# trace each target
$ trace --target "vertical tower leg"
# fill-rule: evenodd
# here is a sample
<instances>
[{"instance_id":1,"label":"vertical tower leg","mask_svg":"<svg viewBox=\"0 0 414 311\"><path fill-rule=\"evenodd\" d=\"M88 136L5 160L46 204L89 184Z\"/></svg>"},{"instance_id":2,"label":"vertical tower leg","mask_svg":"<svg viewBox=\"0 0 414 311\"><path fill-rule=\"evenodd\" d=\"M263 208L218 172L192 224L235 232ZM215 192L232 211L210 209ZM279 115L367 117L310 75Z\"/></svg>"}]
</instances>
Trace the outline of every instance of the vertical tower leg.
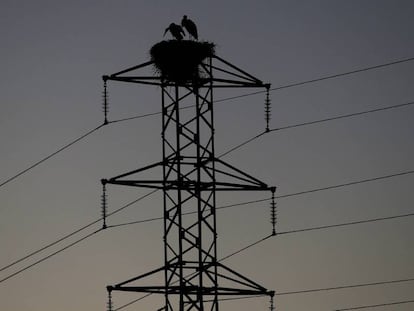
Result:
<instances>
[{"instance_id":1,"label":"vertical tower leg","mask_svg":"<svg viewBox=\"0 0 414 311\"><path fill-rule=\"evenodd\" d=\"M103 184L115 184L159 189L163 191L163 214L164 266L107 288L110 293L114 290L164 294L165 304L163 310L170 311L179 310L219 311L219 296L271 295L268 290L218 261L217 248L216 194L220 191L267 191L274 189L257 179L215 157L214 136L213 89L217 87L265 87L262 82L219 57L211 56L200 64L200 72L190 80L182 81L167 81L161 76L159 82L152 82L158 78L141 77L134 75L128 78L122 75L146 66L151 63L145 63L109 76L105 76L105 80L114 80L137 83L161 85L162 99L162 161L103 181ZM156 167L162 167L162 180L143 180L135 178L137 174ZM138 284L143 278L163 272L164 284L160 286L142 286ZM212 70L231 76L223 78L215 78ZM213 58L228 67L220 68L213 64Z\"/></svg>"}]
</instances>

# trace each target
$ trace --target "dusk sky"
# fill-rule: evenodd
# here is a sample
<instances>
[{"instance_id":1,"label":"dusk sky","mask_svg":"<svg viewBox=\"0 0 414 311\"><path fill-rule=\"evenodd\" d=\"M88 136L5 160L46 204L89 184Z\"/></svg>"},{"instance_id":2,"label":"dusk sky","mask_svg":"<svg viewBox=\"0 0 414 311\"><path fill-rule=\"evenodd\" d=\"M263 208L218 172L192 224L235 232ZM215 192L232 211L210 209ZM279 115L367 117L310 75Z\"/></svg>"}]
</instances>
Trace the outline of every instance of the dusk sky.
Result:
<instances>
[{"instance_id":1,"label":"dusk sky","mask_svg":"<svg viewBox=\"0 0 414 311\"><path fill-rule=\"evenodd\" d=\"M171 22L179 23L185 14L197 23L200 40L216 43L216 54L252 74L275 88L414 57L414 1L391 0L213 1L96 1L1 0L0 5L1 50L0 117L0 269L101 217L101 179L111 177L161 160L161 116L155 115L106 125L15 179L4 182L72 141L102 124L102 76L148 61L150 47L164 39L162 34ZM414 73L414 60L375 69L270 92L272 104L271 129L392 106L408 104L391 109L270 132L225 156L226 161L277 188L278 212L277 232L282 232L414 213L414 142ZM226 260L226 264L275 292L276 311L325 311L414 300L414 281L295 294L282 293L414 278L414 217L410 216L373 222L277 235ZM0 272L0 309L7 311L41 311L106 310L106 286L120 282L163 265L162 221L153 221L103 230L68 249L6 280L9 276L100 228L103 224L97 223L56 245ZM220 100L257 91L250 89L215 90L216 151L218 155L264 131L264 93L224 101ZM223 257L271 234L269 201L218 210L218 258ZM159 87L136 85L110 81L109 86L109 120L116 120L161 111L161 91ZM162 194L156 193L108 218L109 226L162 216ZM144 189L108 186L109 213L149 192ZM221 302L220 310L268 310L270 300L263 298ZM217 206L269 198L269 193L218 194ZM156 310L164 305L163 297L153 295L121 310ZM141 296L137 293L113 293L115 309ZM404 175L309 193L298 193L400 173ZM409 311L414 309L414 302L375 308L371 310Z\"/></svg>"}]
</instances>

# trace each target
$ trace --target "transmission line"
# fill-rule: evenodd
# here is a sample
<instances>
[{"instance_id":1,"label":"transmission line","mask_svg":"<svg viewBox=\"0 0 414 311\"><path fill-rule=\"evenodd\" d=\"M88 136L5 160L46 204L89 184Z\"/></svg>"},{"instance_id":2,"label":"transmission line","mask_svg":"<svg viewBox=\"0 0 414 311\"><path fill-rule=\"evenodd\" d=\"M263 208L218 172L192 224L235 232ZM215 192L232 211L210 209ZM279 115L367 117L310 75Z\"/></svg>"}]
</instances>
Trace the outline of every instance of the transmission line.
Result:
<instances>
[{"instance_id":1,"label":"transmission line","mask_svg":"<svg viewBox=\"0 0 414 311\"><path fill-rule=\"evenodd\" d=\"M390 284L400 283L414 281L414 278L408 278L404 279L401 279L385 281L347 285L332 287L312 289L292 291L282 292L276 292L275 295L278 296L296 294L315 292L324 291L336 290L350 288L365 287L370 286ZM223 261L244 251L252 247L261 243L274 236L271 234L260 239L232 253L220 259L219 262ZM149 293L125 304L113 310L118 311L127 307L147 297L152 295L152 293ZM233 300L244 299L244 297L239 297L235 298L225 298L225 300ZM251 298L251 296L245 297L246 299ZM387 218L383 218L384 221ZM389 217L392 218L397 218L395 217Z\"/></svg>"},{"instance_id":2,"label":"transmission line","mask_svg":"<svg viewBox=\"0 0 414 311\"><path fill-rule=\"evenodd\" d=\"M224 257L217 261L219 262L223 261L231 257L260 243L266 240L271 237L273 236L271 235L269 235L254 242ZM147 297L152 295L154 293L149 293L127 303L115 309L114 310L114 311L118 311L139 301L142 300ZM173 284L178 282L178 280L176 280ZM196 273L191 273L190 276L194 274Z\"/></svg>"},{"instance_id":3,"label":"transmission line","mask_svg":"<svg viewBox=\"0 0 414 311\"><path fill-rule=\"evenodd\" d=\"M51 154L36 162L32 165L6 180L0 184L1 187L34 168L76 143L88 136L102 127L108 124L143 118L161 114L161 112L155 112L105 122L97 127L87 132ZM272 91L293 87L325 80L370 70L407 62L414 60L414 57L400 60L363 68L333 75L326 76L318 78L285 85L284 85L269 89ZM376 109L369 111L335 117L319 120L273 129L269 131L277 131L285 129L319 123L363 114L373 112L389 109L410 105L413 103L408 103L404 104ZM265 91L258 91L256 92L230 97L217 100L214 102L222 102L243 97L250 96L261 93ZM223 154L220 157L224 156L233 151L240 148L246 144L262 136L265 133L260 133L260 134L237 146ZM179 109L187 109L194 106L194 105L183 107Z\"/></svg>"},{"instance_id":4,"label":"transmission line","mask_svg":"<svg viewBox=\"0 0 414 311\"><path fill-rule=\"evenodd\" d=\"M225 152L218 157L219 158L223 157L236 150L259 138L267 133L280 131L294 128L312 125L336 120L354 117L366 114L389 110L393 109L406 107L414 104L414 102L409 102L407 103L399 104L367 110L348 114L344 114L316 120L300 123L284 126L277 128L269 129L269 131L264 131L251 138L248 139Z\"/></svg>"},{"instance_id":5,"label":"transmission line","mask_svg":"<svg viewBox=\"0 0 414 311\"><path fill-rule=\"evenodd\" d=\"M271 131L269 132L284 130L293 128L298 127L306 126L330 121L347 118L358 116L371 113L383 111L393 109L400 108L412 105L414 104L414 102L407 102L409 103L398 104L390 106L382 107L374 109L358 112L336 116L331 117L312 121L296 124L281 127L268 130Z\"/></svg>"},{"instance_id":6,"label":"transmission line","mask_svg":"<svg viewBox=\"0 0 414 311\"><path fill-rule=\"evenodd\" d=\"M308 293L336 290L353 288L364 287L380 285L394 284L399 283L410 282L414 281L414 278L408 278L404 279L401 279L385 281L378 282L364 283L355 284L331 287L313 289L299 290L294 291L276 292L275 295L278 296Z\"/></svg>"},{"instance_id":7,"label":"transmission line","mask_svg":"<svg viewBox=\"0 0 414 311\"><path fill-rule=\"evenodd\" d=\"M319 82L325 80L336 78L363 72L381 68L390 66L402 63L413 61L414 57L410 57L412 58L408 58L394 61L366 67L354 70L331 75L324 76L317 78L298 82L279 86L269 89L269 91L275 91L298 86ZM267 91L257 91L245 94L229 97L217 100L214 102L221 102L239 98L246 97L258 94L262 94Z\"/></svg>"},{"instance_id":8,"label":"transmission line","mask_svg":"<svg viewBox=\"0 0 414 311\"><path fill-rule=\"evenodd\" d=\"M364 67L359 69L353 70L331 75L324 76L317 78L312 79L279 86L269 89L269 91L275 91L288 88L319 82L325 80L331 79L363 72L381 68L403 63L413 61L414 57L402 59L372 66ZM246 97L264 93L267 91L256 91L250 93L228 97L216 100L215 103L221 102L228 101L235 99ZM113 123L127 121L161 114L160 110L159 112L148 113L126 118L110 121L107 123ZM187 109L195 105L188 105L179 109Z\"/></svg>"},{"instance_id":9,"label":"transmission line","mask_svg":"<svg viewBox=\"0 0 414 311\"><path fill-rule=\"evenodd\" d=\"M412 174L414 173L414 170L407 170L409 171L405 171L397 173L386 175L366 179L358 180L340 184L329 186L312 189L293 193L276 196L274 197L279 199L281 198L285 198L295 196L323 191L328 190L340 188L365 183L381 180L382 180L395 177L400 176Z\"/></svg>"},{"instance_id":10,"label":"transmission line","mask_svg":"<svg viewBox=\"0 0 414 311\"><path fill-rule=\"evenodd\" d=\"M57 240L46 245L28 254L1 268L0 272L9 268L47 249L61 242L82 231L103 220L99 218L62 237ZM125 209L138 202L151 195L159 189L157 189L146 194L126 204L106 215L107 218ZM52 256L47 256L47 258ZM68 247L63 248L67 249ZM24 269L22 272L27 269ZM58 251L56 254L60 252ZM42 261L44 260L40 260L40 262Z\"/></svg>"},{"instance_id":11,"label":"transmission line","mask_svg":"<svg viewBox=\"0 0 414 311\"><path fill-rule=\"evenodd\" d=\"M362 68L337 74L329 75L318 78L313 79L281 86L272 88L270 90L272 91L284 89L303 85L318 82L325 80L341 77L354 74L368 71L381 68L412 61L414 60L414 57L410 57L412 58L408 58L394 61L367 67Z\"/></svg>"},{"instance_id":12,"label":"transmission line","mask_svg":"<svg viewBox=\"0 0 414 311\"><path fill-rule=\"evenodd\" d=\"M36 162L27 168L21 171L15 175L0 183L0 188L5 185L14 180L20 176L31 170L49 159L55 156L66 149L85 138L93 133L105 125L106 124L102 124L97 127L89 131L72 141L62 147L56 151Z\"/></svg>"},{"instance_id":13,"label":"transmission line","mask_svg":"<svg viewBox=\"0 0 414 311\"><path fill-rule=\"evenodd\" d=\"M335 309L335 311L342 311L355 310L362 309L379 307L395 305L406 304L410 303L414 303L414 300L405 300L407 301L402 301L386 303L373 305L369 305L361 306L346 308L339 309Z\"/></svg>"},{"instance_id":14,"label":"transmission line","mask_svg":"<svg viewBox=\"0 0 414 311\"><path fill-rule=\"evenodd\" d=\"M324 187L313 189L277 196L274 198L285 198L332 189L375 181L414 173L413 169L412 171L406 171L394 174L386 175L378 177L360 180ZM102 217L96 220L49 244L1 268L2 271L54 245L93 225L102 220ZM318 230L331 227L336 227L350 225L358 223L371 222L388 219L412 216L412 214L404 214L406 215L401 215L386 217L379 219L366 220L354 222L331 225L318 227L294 230L287 232L281 232L277 234L285 234L305 231ZM158 188L130 202L107 215L107 217L114 215L158 191ZM152 218L121 224L108 226L108 228L128 225L153 221L163 219L161 216L156 218ZM269 198L263 199L233 204L225 206L219 207L216 209L223 209L246 204L261 202L269 200Z\"/></svg>"},{"instance_id":15,"label":"transmission line","mask_svg":"<svg viewBox=\"0 0 414 311\"><path fill-rule=\"evenodd\" d=\"M160 114L162 112L152 112L154 113L149 113L126 118L111 121L107 121L95 128L84 134L78 138L64 146L58 150L35 163L29 167L25 169L1 183L0 188L20 176L61 152L77 142L88 136L102 127L107 124L143 118ZM274 91L298 86L330 79L353 74L371 70L385 67L407 62L413 61L414 57L408 58L394 61L372 66L362 68L337 74L325 76L313 79L280 86L276 87L270 89L270 91ZM264 93L264 91L259 91L251 93L220 99L214 102L222 102L243 97L250 96L257 94ZM179 109L185 109L195 106L193 105L183 107ZM279 129L273 129L276 130L281 130Z\"/></svg>"},{"instance_id":16,"label":"transmission line","mask_svg":"<svg viewBox=\"0 0 414 311\"><path fill-rule=\"evenodd\" d=\"M369 219L365 220L355 221L336 224L322 226L299 229L280 232L276 234L279 235L289 234L302 232L319 230L328 229L338 227L348 226L352 225L368 223L394 219L414 216L414 213L409 213L407 214L397 215L385 217Z\"/></svg>"},{"instance_id":17,"label":"transmission line","mask_svg":"<svg viewBox=\"0 0 414 311\"><path fill-rule=\"evenodd\" d=\"M0 283L2 283L7 280L31 268L52 257L75 245L103 230L102 228L99 229L73 242L68 245L49 255L15 272L2 279L0 279Z\"/></svg>"}]
</instances>

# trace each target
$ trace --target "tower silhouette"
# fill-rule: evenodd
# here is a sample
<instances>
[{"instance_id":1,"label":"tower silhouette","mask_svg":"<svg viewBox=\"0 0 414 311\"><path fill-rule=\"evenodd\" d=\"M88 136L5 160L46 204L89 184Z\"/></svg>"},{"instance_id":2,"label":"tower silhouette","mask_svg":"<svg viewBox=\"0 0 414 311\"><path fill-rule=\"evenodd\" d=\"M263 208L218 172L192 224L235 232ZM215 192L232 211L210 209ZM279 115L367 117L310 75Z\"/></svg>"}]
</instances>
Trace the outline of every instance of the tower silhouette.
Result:
<instances>
[{"instance_id":1,"label":"tower silhouette","mask_svg":"<svg viewBox=\"0 0 414 311\"><path fill-rule=\"evenodd\" d=\"M158 189L163 192L163 220L164 266L146 273L107 287L110 298L113 291L123 291L162 294L165 299L164 307L160 309L168 311L177 310L219 310L219 301L221 296L231 297L255 295L267 295L273 297L274 292L269 290L220 262L217 257L217 245L216 196L217 192L240 191L270 191L274 192L274 188L217 157L215 151L214 108L214 90L220 88L270 88L267 84L215 54L212 45L207 46L207 54L199 51L206 48L205 43L185 41L162 41L152 60L110 75L103 76L103 81L116 81L159 86L161 90L162 126L162 159L158 162L102 181L104 187L108 184ZM146 281L158 274L163 275L164 284L146 285ZM157 75L146 75L141 73L155 65L158 70ZM162 178L141 178L142 175L155 175L151 172L160 172ZM108 305L108 309L112 310L112 300Z\"/></svg>"}]
</instances>

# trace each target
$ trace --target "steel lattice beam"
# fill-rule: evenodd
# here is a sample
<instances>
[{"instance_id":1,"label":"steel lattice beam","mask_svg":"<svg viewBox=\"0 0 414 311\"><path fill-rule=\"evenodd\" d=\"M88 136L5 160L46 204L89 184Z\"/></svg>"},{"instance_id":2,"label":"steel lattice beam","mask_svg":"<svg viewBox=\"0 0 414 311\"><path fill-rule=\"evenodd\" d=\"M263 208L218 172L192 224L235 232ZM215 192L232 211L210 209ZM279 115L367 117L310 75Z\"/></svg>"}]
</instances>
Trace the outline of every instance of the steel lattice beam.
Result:
<instances>
[{"instance_id":1,"label":"steel lattice beam","mask_svg":"<svg viewBox=\"0 0 414 311\"><path fill-rule=\"evenodd\" d=\"M274 295L271 291L218 262L217 253L216 191L268 191L272 189L267 184L215 157L214 136L213 89L225 87L267 87L260 80L217 56L213 56L200 65L200 79L183 82L166 81L162 76L137 75L136 71L152 65L150 61L102 78L107 80L135 83L157 85L161 87L162 109L162 161L104 180L103 184L110 184L159 189L163 190L164 232L164 266L134 278L108 287L108 291L124 291L163 294L165 298L164 310L219 310L219 296L260 295ZM164 284L147 286L138 284L146 278L163 272ZM140 179L139 175L155 168L162 168L162 179ZM182 112L183 102L192 100L194 113Z\"/></svg>"}]
</instances>

